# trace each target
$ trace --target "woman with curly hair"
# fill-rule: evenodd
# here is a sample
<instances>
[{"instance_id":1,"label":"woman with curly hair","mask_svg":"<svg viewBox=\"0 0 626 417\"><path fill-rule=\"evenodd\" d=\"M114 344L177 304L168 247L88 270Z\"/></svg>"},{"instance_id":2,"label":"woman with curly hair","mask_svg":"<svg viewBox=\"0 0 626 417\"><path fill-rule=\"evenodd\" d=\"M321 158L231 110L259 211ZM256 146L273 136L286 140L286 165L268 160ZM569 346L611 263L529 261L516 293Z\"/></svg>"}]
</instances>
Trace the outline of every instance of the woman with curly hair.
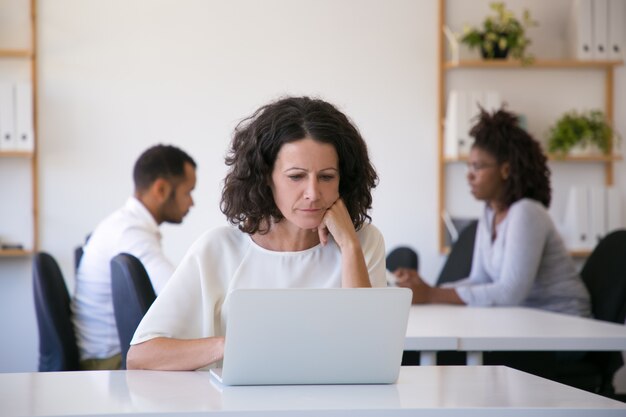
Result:
<instances>
[{"instance_id":1,"label":"woman with curly hair","mask_svg":"<svg viewBox=\"0 0 626 417\"><path fill-rule=\"evenodd\" d=\"M325 288L386 286L384 241L380 232L370 223L371 191L377 184L377 175L369 159L366 145L357 129L344 114L325 101L303 97L288 97L263 106L236 127L226 163L229 167L222 192L221 209L233 227L221 227L207 232L193 244L166 287L149 310L136 331L127 358L127 368L189 370L207 367L222 359L229 293L238 288Z\"/></svg>"},{"instance_id":2,"label":"woman with curly hair","mask_svg":"<svg viewBox=\"0 0 626 417\"><path fill-rule=\"evenodd\" d=\"M485 306L521 305L586 317L590 315L590 298L569 254L547 211L551 200L550 171L539 143L518 125L517 117L506 111L500 110L490 114L481 109L479 120L470 133L475 139L469 157L467 178L474 198L486 202L484 212L478 223L470 277L439 288L427 286L415 270L402 269L395 272L398 286L413 288L413 303L446 303Z\"/></svg>"}]
</instances>

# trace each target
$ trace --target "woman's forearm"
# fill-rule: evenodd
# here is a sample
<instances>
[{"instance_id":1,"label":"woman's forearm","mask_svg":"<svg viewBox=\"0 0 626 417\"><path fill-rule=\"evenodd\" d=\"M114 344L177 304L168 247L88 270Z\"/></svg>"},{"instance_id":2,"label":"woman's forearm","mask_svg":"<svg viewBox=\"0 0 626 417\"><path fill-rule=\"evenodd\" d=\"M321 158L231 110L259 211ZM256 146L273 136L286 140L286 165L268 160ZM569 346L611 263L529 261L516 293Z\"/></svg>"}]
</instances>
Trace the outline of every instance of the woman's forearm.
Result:
<instances>
[{"instance_id":1,"label":"woman's forearm","mask_svg":"<svg viewBox=\"0 0 626 417\"><path fill-rule=\"evenodd\" d=\"M186 340L161 337L131 346L127 355L127 369L175 370L195 370L209 365L223 358L224 342L224 337L214 337Z\"/></svg>"},{"instance_id":2,"label":"woman's forearm","mask_svg":"<svg viewBox=\"0 0 626 417\"><path fill-rule=\"evenodd\" d=\"M454 304L459 304L464 305L465 303L459 296L455 288L451 288L429 287L427 291L427 303Z\"/></svg>"},{"instance_id":3,"label":"woman's forearm","mask_svg":"<svg viewBox=\"0 0 626 417\"><path fill-rule=\"evenodd\" d=\"M345 288L371 287L369 275L361 247L359 242L357 241L353 244L341 248L342 264L342 287Z\"/></svg>"}]
</instances>

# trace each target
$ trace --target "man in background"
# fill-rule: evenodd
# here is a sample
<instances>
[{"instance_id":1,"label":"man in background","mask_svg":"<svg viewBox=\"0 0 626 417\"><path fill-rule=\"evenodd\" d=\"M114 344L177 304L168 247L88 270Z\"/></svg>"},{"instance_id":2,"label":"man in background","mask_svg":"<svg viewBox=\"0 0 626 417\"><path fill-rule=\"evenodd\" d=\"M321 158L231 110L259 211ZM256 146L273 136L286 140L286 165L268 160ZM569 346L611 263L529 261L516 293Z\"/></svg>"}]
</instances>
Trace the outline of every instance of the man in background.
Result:
<instances>
[{"instance_id":1,"label":"man in background","mask_svg":"<svg viewBox=\"0 0 626 417\"><path fill-rule=\"evenodd\" d=\"M110 260L121 252L132 254L141 261L149 276L156 294L160 292L174 271L174 266L165 256L162 250L159 226L164 222L180 224L193 204L192 192L196 183L196 164L190 156L178 148L166 145L156 145L143 152L135 163L133 174L135 190L123 206L100 222L90 236L84 248L76 276L76 289L72 301L73 320L80 354L82 369L119 369L121 365L121 354L112 301Z\"/></svg>"}]
</instances>

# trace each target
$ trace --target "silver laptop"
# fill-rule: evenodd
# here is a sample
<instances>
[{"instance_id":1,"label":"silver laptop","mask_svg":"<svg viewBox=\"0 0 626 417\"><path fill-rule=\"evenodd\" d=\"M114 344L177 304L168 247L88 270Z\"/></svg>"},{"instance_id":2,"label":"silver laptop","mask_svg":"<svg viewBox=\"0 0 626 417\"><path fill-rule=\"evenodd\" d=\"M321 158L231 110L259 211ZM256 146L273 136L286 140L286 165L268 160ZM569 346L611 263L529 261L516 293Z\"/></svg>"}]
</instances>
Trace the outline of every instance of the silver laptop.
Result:
<instances>
[{"instance_id":1,"label":"silver laptop","mask_svg":"<svg viewBox=\"0 0 626 417\"><path fill-rule=\"evenodd\" d=\"M396 382L399 373L412 294L407 288L359 288L355 289L237 289L230 294L223 367L210 371L223 385L340 384L386 384Z\"/></svg>"}]
</instances>

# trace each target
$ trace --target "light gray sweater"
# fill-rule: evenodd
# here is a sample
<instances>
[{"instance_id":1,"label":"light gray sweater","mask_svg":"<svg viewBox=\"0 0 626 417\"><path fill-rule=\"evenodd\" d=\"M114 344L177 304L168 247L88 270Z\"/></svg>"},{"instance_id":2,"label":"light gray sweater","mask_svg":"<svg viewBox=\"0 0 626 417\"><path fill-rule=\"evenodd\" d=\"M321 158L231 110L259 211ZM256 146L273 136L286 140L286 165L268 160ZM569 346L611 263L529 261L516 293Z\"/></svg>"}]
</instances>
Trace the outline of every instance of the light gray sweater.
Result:
<instances>
[{"instance_id":1,"label":"light gray sweater","mask_svg":"<svg viewBox=\"0 0 626 417\"><path fill-rule=\"evenodd\" d=\"M590 316L590 298L587 290L579 275L571 258L545 207L537 201L530 199L522 199L511 205L505 219L497 225L497 235L495 241L491 241L494 212L488 206L479 221L476 238L471 272L468 278L451 284L456 290L459 296L467 305L480 306L506 306L519 305L586 317Z\"/></svg>"}]
</instances>

